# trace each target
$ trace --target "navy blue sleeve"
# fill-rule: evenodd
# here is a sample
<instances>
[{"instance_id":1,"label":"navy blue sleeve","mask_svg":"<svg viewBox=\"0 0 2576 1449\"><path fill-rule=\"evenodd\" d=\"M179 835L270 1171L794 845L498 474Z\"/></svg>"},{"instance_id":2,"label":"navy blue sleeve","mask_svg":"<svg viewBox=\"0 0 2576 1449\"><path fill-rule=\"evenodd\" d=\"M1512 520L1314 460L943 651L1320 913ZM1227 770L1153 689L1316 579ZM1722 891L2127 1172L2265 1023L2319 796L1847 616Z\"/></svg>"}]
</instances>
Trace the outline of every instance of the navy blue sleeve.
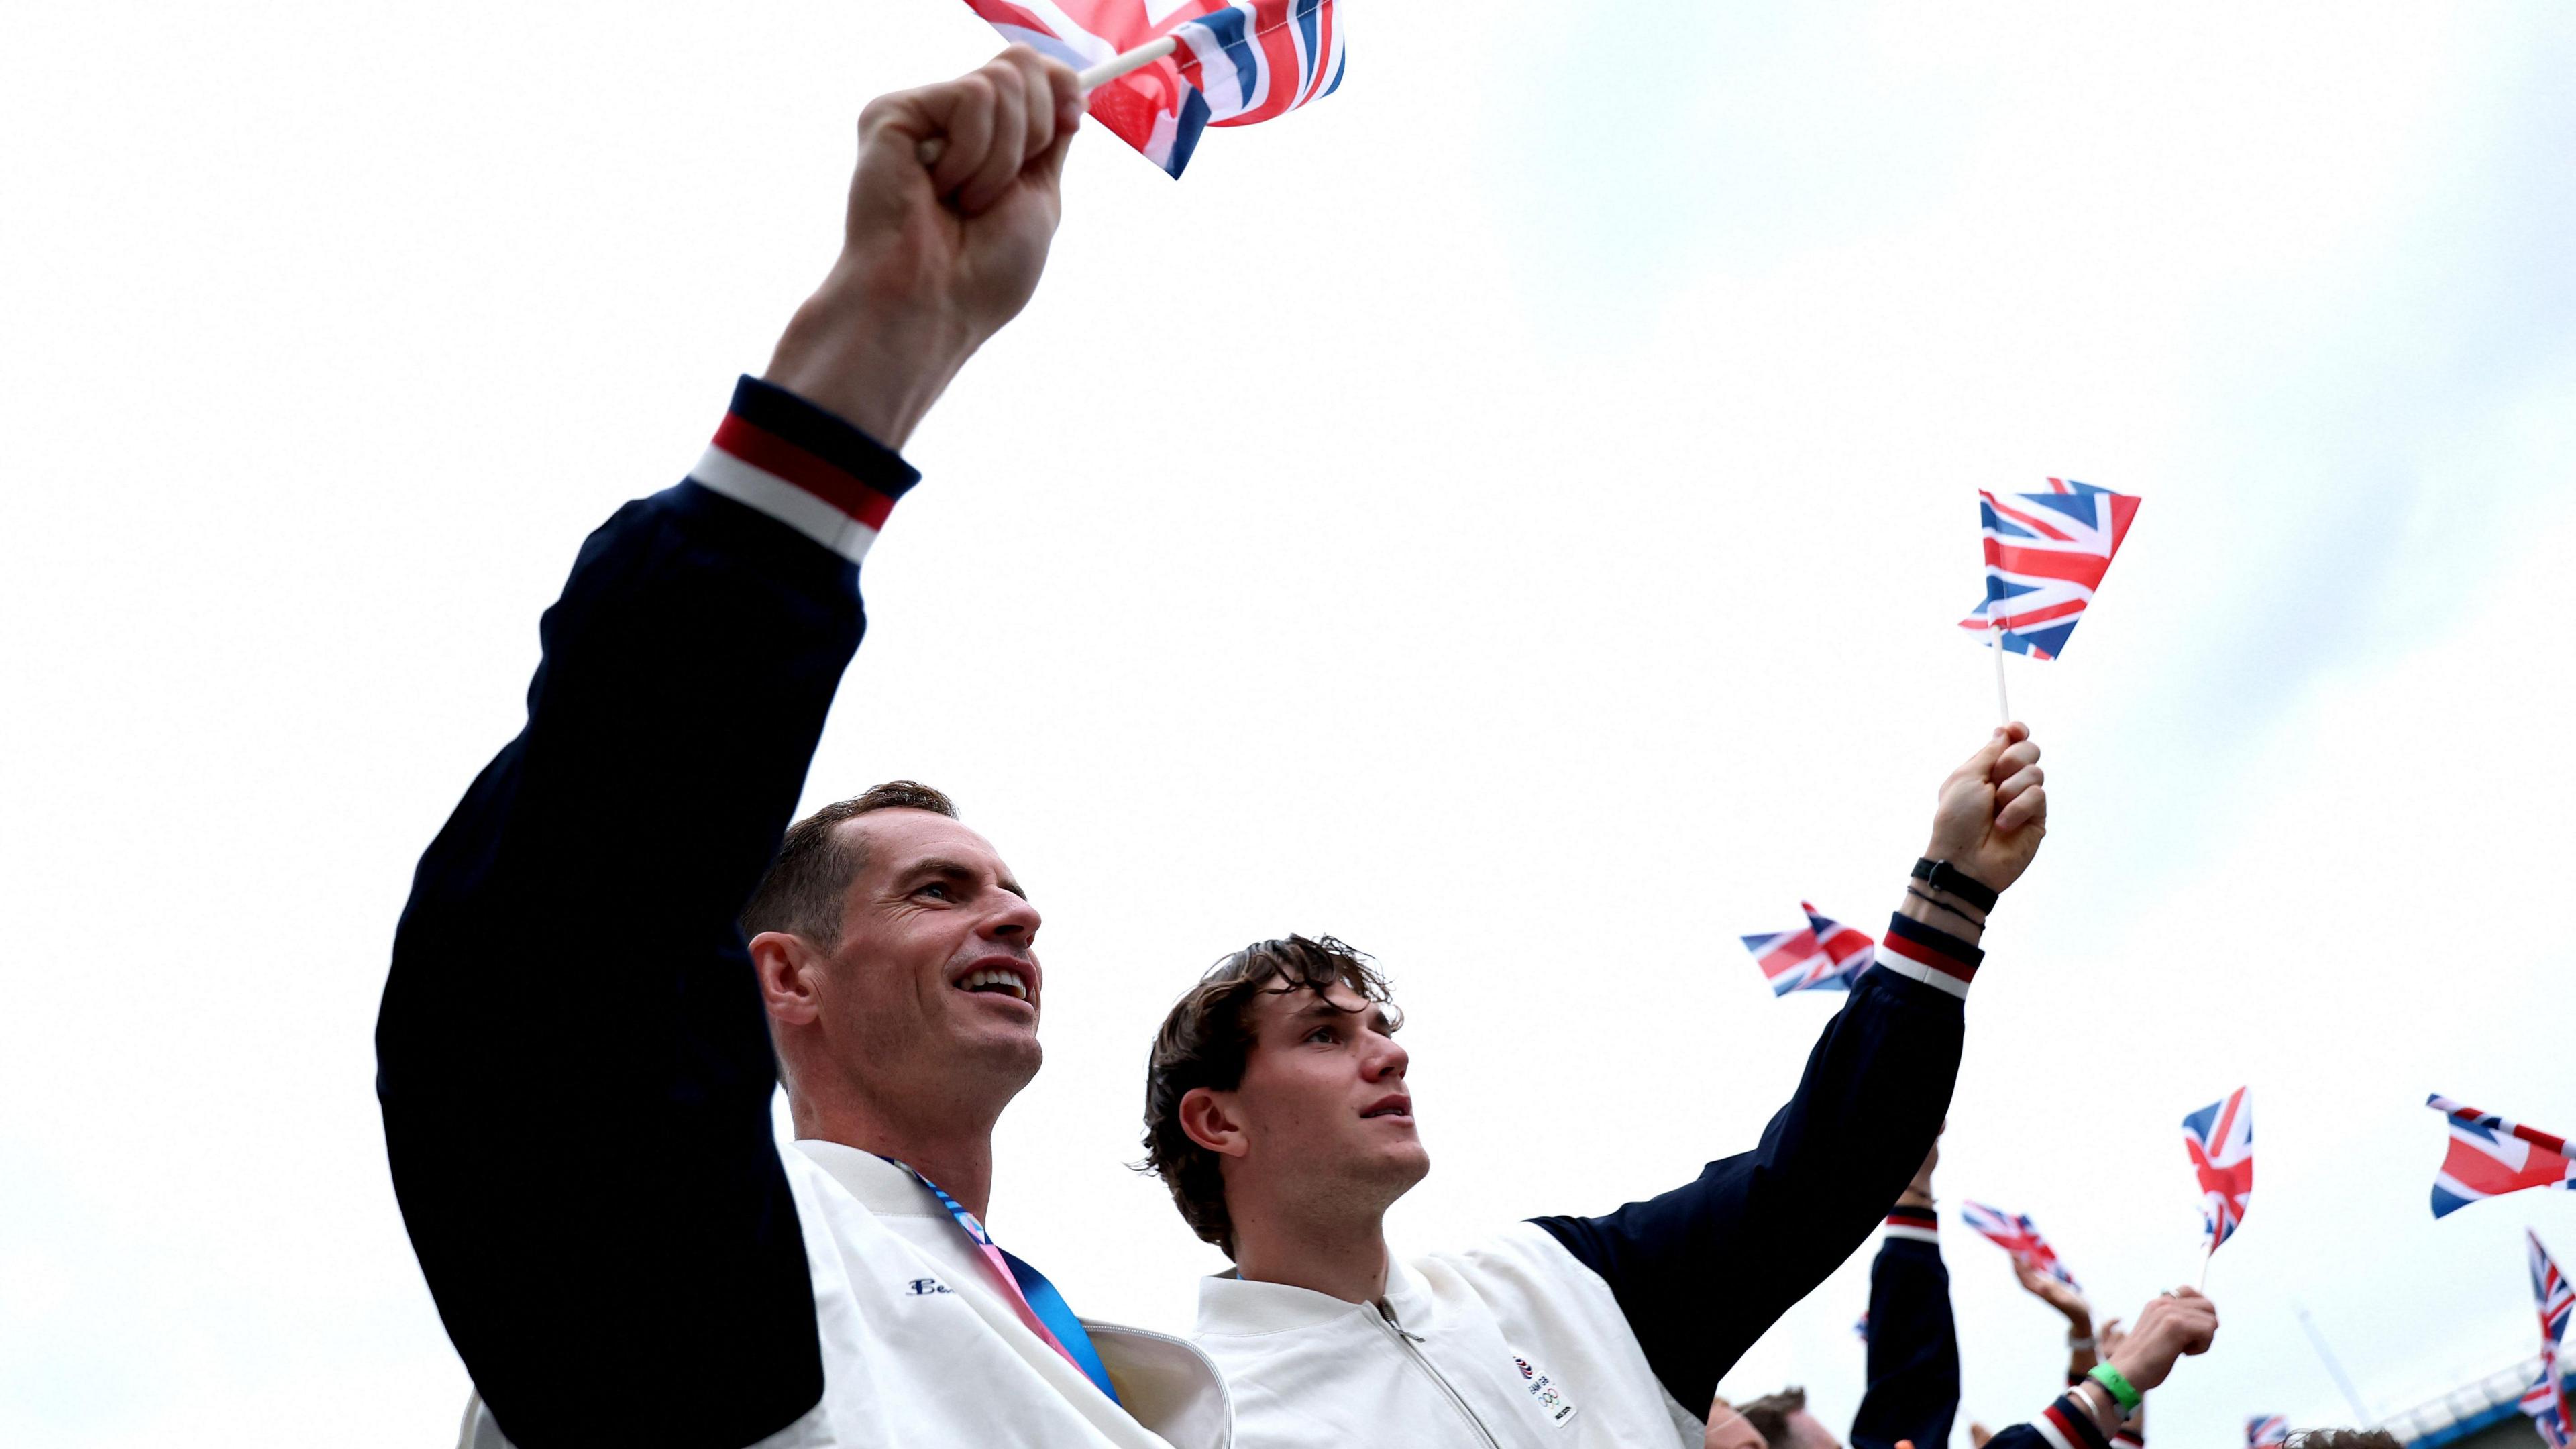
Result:
<instances>
[{"instance_id":1,"label":"navy blue sleeve","mask_svg":"<svg viewBox=\"0 0 2576 1449\"><path fill-rule=\"evenodd\" d=\"M1849 1434L1852 1449L1892 1449L1902 1439L1921 1447L1948 1445L1960 1398L1960 1364L1946 1268L1934 1235L1936 1221L1931 1210L1899 1207L1887 1219L1888 1231L1873 1266L1868 1325L1867 1387Z\"/></svg>"},{"instance_id":2,"label":"navy blue sleeve","mask_svg":"<svg viewBox=\"0 0 2576 1449\"><path fill-rule=\"evenodd\" d=\"M2005 1427L1990 1439L1985 1449L2114 1449L2113 1441L2104 1434L2071 1392L2056 1399L2038 1419Z\"/></svg>"},{"instance_id":3,"label":"navy blue sleeve","mask_svg":"<svg viewBox=\"0 0 2576 1449\"><path fill-rule=\"evenodd\" d=\"M422 858L399 926L377 1028L378 1088L393 1184L435 1304L486 1405L520 1449L578 1445L741 1446L787 1426L820 1401L823 1377L807 1264L769 1113L776 1072L761 1002L735 921L788 825L830 703L864 629L853 561L762 511L692 480L621 509L584 543L559 601L545 613L525 727L478 776ZM710 457L699 471L743 487L790 488L773 470L822 467L889 500L911 484L911 470L843 421L746 378L718 443L762 456L771 472Z\"/></svg>"},{"instance_id":4,"label":"navy blue sleeve","mask_svg":"<svg viewBox=\"0 0 2576 1449\"><path fill-rule=\"evenodd\" d=\"M1656 1374L1678 1403L1704 1415L1718 1381L1754 1341L1863 1243L1911 1178L1938 1135L1955 1083L1964 1034L1962 985L1951 990L1897 973L1883 955L1859 980L1812 1050L1794 1096L1771 1120L1755 1150L1712 1162L1690 1184L1598 1217L1548 1217L1534 1220L1608 1283ZM1945 978L1965 982L1983 953L1944 936Z\"/></svg>"}]
</instances>

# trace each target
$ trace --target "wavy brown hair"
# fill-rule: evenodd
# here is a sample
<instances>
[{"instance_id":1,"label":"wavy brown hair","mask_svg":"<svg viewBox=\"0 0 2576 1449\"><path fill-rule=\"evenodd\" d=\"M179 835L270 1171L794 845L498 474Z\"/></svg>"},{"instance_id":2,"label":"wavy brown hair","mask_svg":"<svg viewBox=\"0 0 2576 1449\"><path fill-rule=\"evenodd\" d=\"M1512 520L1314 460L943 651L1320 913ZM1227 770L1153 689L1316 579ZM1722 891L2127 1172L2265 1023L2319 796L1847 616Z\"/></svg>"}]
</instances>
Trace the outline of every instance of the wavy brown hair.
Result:
<instances>
[{"instance_id":1,"label":"wavy brown hair","mask_svg":"<svg viewBox=\"0 0 2576 1449\"><path fill-rule=\"evenodd\" d=\"M1233 1231L1217 1155L1193 1142L1180 1123L1180 1101L1198 1087L1227 1092L1240 1086L1256 1031L1249 1007L1261 996L1306 991L1324 999L1332 986L1347 987L1389 1020L1389 1031L1400 1021L1386 982L1367 955L1328 935L1312 939L1293 934L1289 938L1258 941L1221 959L1168 1011L1149 1057L1143 1142L1147 1155L1135 1168L1160 1175L1183 1217L1201 1238L1234 1257Z\"/></svg>"}]
</instances>

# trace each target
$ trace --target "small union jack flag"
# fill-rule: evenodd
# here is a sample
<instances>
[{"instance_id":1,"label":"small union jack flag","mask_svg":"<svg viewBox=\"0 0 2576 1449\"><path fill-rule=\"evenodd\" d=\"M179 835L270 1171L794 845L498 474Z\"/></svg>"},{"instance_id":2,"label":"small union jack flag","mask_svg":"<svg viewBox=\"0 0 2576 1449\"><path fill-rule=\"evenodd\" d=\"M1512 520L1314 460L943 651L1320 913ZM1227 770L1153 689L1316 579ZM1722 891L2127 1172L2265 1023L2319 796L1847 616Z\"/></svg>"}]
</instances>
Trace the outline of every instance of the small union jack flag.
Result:
<instances>
[{"instance_id":1,"label":"small union jack flag","mask_svg":"<svg viewBox=\"0 0 2576 1449\"><path fill-rule=\"evenodd\" d=\"M2267 1446L2279 1446L2287 1444L2289 1427L2286 1417L2277 1415L2249 1416L2246 1429L2246 1449L2263 1449Z\"/></svg>"},{"instance_id":2,"label":"small union jack flag","mask_svg":"<svg viewBox=\"0 0 2576 1449\"><path fill-rule=\"evenodd\" d=\"M2520 1400L2521 1411L2533 1418L2543 1440L2553 1449L2569 1449L2572 1427L2576 1427L2576 1396L2560 1367L2571 1317L2576 1315L2576 1288L2558 1267L2534 1232L2527 1231L2529 1264L2542 1338L2541 1375Z\"/></svg>"},{"instance_id":3,"label":"small union jack flag","mask_svg":"<svg viewBox=\"0 0 2576 1449\"><path fill-rule=\"evenodd\" d=\"M2250 1107L2247 1088L2239 1088L2220 1101L2189 1114L2184 1120L2187 1148L2203 1192L2204 1231L2211 1254L2238 1230L2246 1211L2254 1178Z\"/></svg>"},{"instance_id":4,"label":"small union jack flag","mask_svg":"<svg viewBox=\"0 0 2576 1449\"><path fill-rule=\"evenodd\" d=\"M1177 43L1174 54L1093 89L1087 107L1095 118L1176 178L1183 172L1205 127L1246 125L1274 117L1334 91L1344 77L1344 34L1332 0L967 0L968 5L1012 42L1025 43L1081 71L1170 34Z\"/></svg>"},{"instance_id":5,"label":"small union jack flag","mask_svg":"<svg viewBox=\"0 0 2576 1449\"><path fill-rule=\"evenodd\" d=\"M1866 933L1821 915L1811 903L1801 902L1809 923L1804 929L1741 937L1777 996L1803 990L1846 990L1872 962L1875 943Z\"/></svg>"},{"instance_id":6,"label":"small union jack flag","mask_svg":"<svg viewBox=\"0 0 2576 1449\"><path fill-rule=\"evenodd\" d=\"M1971 1201L1962 1203L1961 1217L1969 1227L2008 1252L2017 1264L2036 1270L2080 1292L2081 1288L2027 1215L2007 1213L1999 1209Z\"/></svg>"},{"instance_id":7,"label":"small union jack flag","mask_svg":"<svg viewBox=\"0 0 2576 1449\"><path fill-rule=\"evenodd\" d=\"M2566 1407L2569 1396L2564 1382L2554 1394L2550 1384L2551 1365L2545 1363L2543 1376L2518 1401L2519 1410L2532 1419L2546 1449L2570 1449L2576 1442L2568 1433Z\"/></svg>"},{"instance_id":8,"label":"small union jack flag","mask_svg":"<svg viewBox=\"0 0 2576 1449\"><path fill-rule=\"evenodd\" d=\"M2141 499L2076 481L2049 478L2050 492L2004 496L1980 490L1986 595L1959 627L1980 633L1991 647L1999 631L2003 649L2041 659L2057 658L2102 581L2134 517Z\"/></svg>"},{"instance_id":9,"label":"small union jack flag","mask_svg":"<svg viewBox=\"0 0 2576 1449\"><path fill-rule=\"evenodd\" d=\"M2446 1115L2450 1142L2431 1191L2432 1213L2437 1219L2474 1201L2526 1188L2576 1189L2576 1165L2565 1140L2434 1094L2426 1104Z\"/></svg>"}]
</instances>

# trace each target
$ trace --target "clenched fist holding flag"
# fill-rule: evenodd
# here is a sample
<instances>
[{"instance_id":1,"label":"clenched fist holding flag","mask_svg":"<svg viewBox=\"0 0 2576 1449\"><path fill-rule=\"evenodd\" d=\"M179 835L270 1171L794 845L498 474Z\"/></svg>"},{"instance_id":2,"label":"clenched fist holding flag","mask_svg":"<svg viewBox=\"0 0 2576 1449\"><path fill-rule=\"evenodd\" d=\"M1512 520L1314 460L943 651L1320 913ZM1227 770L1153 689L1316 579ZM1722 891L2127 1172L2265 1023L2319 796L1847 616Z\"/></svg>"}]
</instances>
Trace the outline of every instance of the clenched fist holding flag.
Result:
<instances>
[{"instance_id":1,"label":"clenched fist holding flag","mask_svg":"<svg viewBox=\"0 0 2576 1449\"><path fill-rule=\"evenodd\" d=\"M862 111L842 249L825 282L799 310L780 342L764 379L843 416L889 448L899 448L969 356L1024 307L1037 286L1061 212L1061 176L1066 152L1083 116L1083 96L1073 70L1026 47L1014 46L966 76L877 98ZM919 159L924 144L938 141L938 162L925 168Z\"/></svg>"}]
</instances>

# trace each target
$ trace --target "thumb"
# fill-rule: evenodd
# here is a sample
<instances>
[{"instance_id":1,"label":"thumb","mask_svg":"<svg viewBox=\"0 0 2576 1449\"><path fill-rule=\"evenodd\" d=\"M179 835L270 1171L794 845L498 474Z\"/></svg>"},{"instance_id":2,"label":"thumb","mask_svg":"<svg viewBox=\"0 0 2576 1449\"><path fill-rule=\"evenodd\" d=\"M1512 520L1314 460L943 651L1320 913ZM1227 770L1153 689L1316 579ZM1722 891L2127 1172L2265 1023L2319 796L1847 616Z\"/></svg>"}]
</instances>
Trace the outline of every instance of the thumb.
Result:
<instances>
[{"instance_id":1,"label":"thumb","mask_svg":"<svg viewBox=\"0 0 2576 1449\"><path fill-rule=\"evenodd\" d=\"M862 160L881 157L888 161L903 159L918 167L926 164L919 151L925 141L945 148L944 121L929 103L933 86L878 96L863 109L859 123Z\"/></svg>"}]
</instances>

